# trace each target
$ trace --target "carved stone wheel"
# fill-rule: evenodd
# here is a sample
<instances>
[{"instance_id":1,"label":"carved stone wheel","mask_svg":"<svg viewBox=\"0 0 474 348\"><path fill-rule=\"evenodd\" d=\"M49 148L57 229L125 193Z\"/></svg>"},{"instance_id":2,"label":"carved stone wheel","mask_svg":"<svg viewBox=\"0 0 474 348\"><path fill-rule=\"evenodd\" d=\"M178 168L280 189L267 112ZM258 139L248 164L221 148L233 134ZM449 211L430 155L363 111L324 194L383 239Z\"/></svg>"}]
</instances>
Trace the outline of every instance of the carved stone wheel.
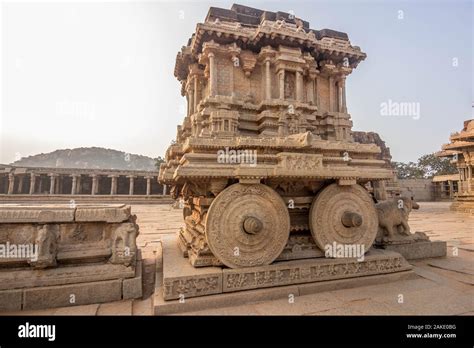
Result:
<instances>
[{"instance_id":1,"label":"carved stone wheel","mask_svg":"<svg viewBox=\"0 0 474 348\"><path fill-rule=\"evenodd\" d=\"M374 203L368 192L362 187L358 185L344 186L340 186L336 184L332 184L320 191L313 201L310 211L309 218L309 222L312 235L317 246L324 252L326 245L331 245L335 242L338 244L364 245L364 250L367 252L375 240L378 228L378 217Z\"/></svg>"},{"instance_id":2,"label":"carved stone wheel","mask_svg":"<svg viewBox=\"0 0 474 348\"><path fill-rule=\"evenodd\" d=\"M228 267L235 268L257 266L270 264L281 254L289 238L290 224L289 212L282 198L270 187L260 184L242 184L238 183L228 187L214 199L208 211L205 232L209 248L218 259Z\"/></svg>"}]
</instances>

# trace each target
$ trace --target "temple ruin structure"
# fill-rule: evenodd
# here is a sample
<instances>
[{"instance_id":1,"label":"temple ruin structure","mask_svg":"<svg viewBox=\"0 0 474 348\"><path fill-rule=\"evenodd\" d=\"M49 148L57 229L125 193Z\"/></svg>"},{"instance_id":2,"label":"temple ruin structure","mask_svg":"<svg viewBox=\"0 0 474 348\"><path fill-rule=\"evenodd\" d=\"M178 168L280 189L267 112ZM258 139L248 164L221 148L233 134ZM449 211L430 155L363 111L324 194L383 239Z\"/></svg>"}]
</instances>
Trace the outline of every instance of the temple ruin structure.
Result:
<instances>
[{"instance_id":1,"label":"temple ruin structure","mask_svg":"<svg viewBox=\"0 0 474 348\"><path fill-rule=\"evenodd\" d=\"M442 146L442 151L438 152L436 156L451 158L456 165L459 171L459 178L457 192L455 196L455 200L451 206L451 210L466 212L474 214L474 119L471 119L464 122L463 130L451 134L449 143Z\"/></svg>"}]
</instances>

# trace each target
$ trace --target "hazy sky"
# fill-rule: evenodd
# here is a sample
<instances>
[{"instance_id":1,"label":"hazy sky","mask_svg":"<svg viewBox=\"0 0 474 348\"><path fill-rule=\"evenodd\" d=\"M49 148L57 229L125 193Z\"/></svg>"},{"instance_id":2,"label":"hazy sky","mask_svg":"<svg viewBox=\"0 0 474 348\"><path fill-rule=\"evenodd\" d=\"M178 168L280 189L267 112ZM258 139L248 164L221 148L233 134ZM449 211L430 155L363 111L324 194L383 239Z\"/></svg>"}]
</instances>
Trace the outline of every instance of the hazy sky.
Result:
<instances>
[{"instance_id":1,"label":"hazy sky","mask_svg":"<svg viewBox=\"0 0 474 348\"><path fill-rule=\"evenodd\" d=\"M0 27L1 71L0 163L9 163L20 157L63 148L98 146L155 157L163 154L170 141L175 138L177 124L182 122L186 108L180 93L180 85L173 75L176 54L194 31L197 22L202 22L210 6L229 8L233 2L221 1L163 1L41 2L3 1L1 5ZM414 161L421 155L439 150L442 143L448 142L450 132L459 130L464 120L472 117L474 68L473 55L473 6L471 1L283 1L273 2L240 0L240 4L273 11L293 11L295 15L309 21L313 29L329 28L347 32L352 44L360 46L368 56L347 80L347 103L354 122L354 130L377 131L390 147L394 161ZM381 116L381 104L390 102L418 102L420 117L394 116Z\"/></svg>"}]
</instances>

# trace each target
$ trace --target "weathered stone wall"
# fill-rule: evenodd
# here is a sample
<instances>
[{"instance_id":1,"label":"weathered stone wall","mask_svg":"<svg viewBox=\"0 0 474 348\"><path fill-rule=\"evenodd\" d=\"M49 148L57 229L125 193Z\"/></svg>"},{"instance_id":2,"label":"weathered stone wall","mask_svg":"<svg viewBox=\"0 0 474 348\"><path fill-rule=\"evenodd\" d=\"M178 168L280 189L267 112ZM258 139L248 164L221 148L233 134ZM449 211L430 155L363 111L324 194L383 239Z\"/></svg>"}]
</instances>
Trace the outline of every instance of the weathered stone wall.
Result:
<instances>
[{"instance_id":1,"label":"weathered stone wall","mask_svg":"<svg viewBox=\"0 0 474 348\"><path fill-rule=\"evenodd\" d=\"M400 192L401 196L406 197L413 197L417 201L434 201L434 187L431 179L398 179L398 183L400 188Z\"/></svg>"},{"instance_id":2,"label":"weathered stone wall","mask_svg":"<svg viewBox=\"0 0 474 348\"><path fill-rule=\"evenodd\" d=\"M135 239L139 233L135 215L131 215L131 206L119 205L64 205L8 205L0 206L0 311L47 308L115 301L126 299L142 297L141 261Z\"/></svg>"}]
</instances>

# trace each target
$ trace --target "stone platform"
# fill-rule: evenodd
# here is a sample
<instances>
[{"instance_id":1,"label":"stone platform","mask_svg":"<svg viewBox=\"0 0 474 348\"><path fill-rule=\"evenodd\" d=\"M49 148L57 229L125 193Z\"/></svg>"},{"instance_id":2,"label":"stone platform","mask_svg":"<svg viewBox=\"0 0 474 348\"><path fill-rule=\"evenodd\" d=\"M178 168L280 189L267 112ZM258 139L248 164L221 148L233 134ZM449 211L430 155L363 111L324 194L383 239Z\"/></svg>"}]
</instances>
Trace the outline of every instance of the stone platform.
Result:
<instances>
[{"instance_id":1,"label":"stone platform","mask_svg":"<svg viewBox=\"0 0 474 348\"><path fill-rule=\"evenodd\" d=\"M167 236L162 239L162 263L158 261L160 257L158 250L156 285L153 303L155 314L163 314L202 309L208 307L222 305L230 305L263 299L282 297L297 293L325 291L391 281L413 277L412 267L408 263L400 254L392 251L372 249L366 254L364 260L350 259L333 259L321 258L285 261L276 262L270 265L240 269L232 269L221 267L194 268L184 257L178 245L176 236Z\"/></svg>"},{"instance_id":2,"label":"stone platform","mask_svg":"<svg viewBox=\"0 0 474 348\"><path fill-rule=\"evenodd\" d=\"M420 241L415 243L397 244L385 245L383 249L399 253L407 260L412 260L429 258L444 257L447 255L447 243L444 241Z\"/></svg>"},{"instance_id":3,"label":"stone platform","mask_svg":"<svg viewBox=\"0 0 474 348\"><path fill-rule=\"evenodd\" d=\"M0 311L48 308L107 302L142 297L142 269L140 251L136 245L136 239L139 232L135 216L131 214L131 207L121 204L111 205L0 205Z\"/></svg>"}]
</instances>

